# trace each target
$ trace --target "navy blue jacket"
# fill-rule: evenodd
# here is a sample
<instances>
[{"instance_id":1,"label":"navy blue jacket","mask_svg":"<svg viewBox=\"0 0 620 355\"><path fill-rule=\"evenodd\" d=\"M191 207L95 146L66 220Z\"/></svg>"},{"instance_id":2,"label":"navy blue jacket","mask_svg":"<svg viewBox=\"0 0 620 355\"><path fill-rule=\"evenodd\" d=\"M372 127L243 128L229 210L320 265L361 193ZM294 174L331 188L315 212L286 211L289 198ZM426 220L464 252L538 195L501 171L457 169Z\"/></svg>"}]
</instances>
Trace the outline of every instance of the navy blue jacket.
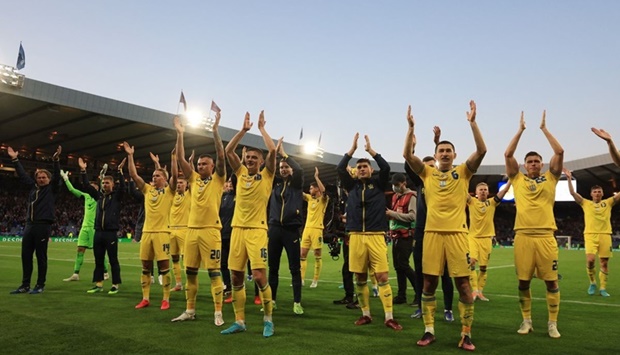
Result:
<instances>
[{"instance_id":1,"label":"navy blue jacket","mask_svg":"<svg viewBox=\"0 0 620 355\"><path fill-rule=\"evenodd\" d=\"M233 217L236 200L235 201L236 195L234 190L229 192L224 192L222 195L220 208L219 213L219 217L222 225L221 234L222 239L230 239L232 231L231 223Z\"/></svg>"},{"instance_id":2,"label":"navy blue jacket","mask_svg":"<svg viewBox=\"0 0 620 355\"><path fill-rule=\"evenodd\" d=\"M346 229L351 232L382 232L388 230L388 224L386 214L386 201L385 192L390 185L390 165L382 158L380 154L376 154L374 158L380 169L378 177L372 177L366 182L352 177L346 169L349 161L352 157L346 153L338 165L337 170L343 188L348 192L348 196L346 210L347 216Z\"/></svg>"},{"instance_id":3,"label":"navy blue jacket","mask_svg":"<svg viewBox=\"0 0 620 355\"><path fill-rule=\"evenodd\" d=\"M60 186L60 167L58 161L54 161L53 168L52 177L49 184L40 188L34 179L27 174L18 159L12 160L14 164L20 180L30 188L26 220L27 224L35 223L36 224L52 224L55 219L55 202Z\"/></svg>"},{"instance_id":4,"label":"navy blue jacket","mask_svg":"<svg viewBox=\"0 0 620 355\"><path fill-rule=\"evenodd\" d=\"M117 231L121 227L119 226L121 206L121 201L126 190L125 181L123 175L118 171L116 178L119 182L110 194L105 194L100 190L99 192L89 184L87 175L85 172L81 172L82 181L86 192L92 195L94 193L98 193L97 206L95 222L95 230L108 231Z\"/></svg>"},{"instance_id":5,"label":"navy blue jacket","mask_svg":"<svg viewBox=\"0 0 620 355\"><path fill-rule=\"evenodd\" d=\"M293 171L293 175L288 177L286 180L281 177L276 176L274 180L273 187L269 203L269 225L274 225L297 228L303 226L303 219L302 215L303 207L303 168L290 156L282 160L290 165Z\"/></svg>"}]
</instances>

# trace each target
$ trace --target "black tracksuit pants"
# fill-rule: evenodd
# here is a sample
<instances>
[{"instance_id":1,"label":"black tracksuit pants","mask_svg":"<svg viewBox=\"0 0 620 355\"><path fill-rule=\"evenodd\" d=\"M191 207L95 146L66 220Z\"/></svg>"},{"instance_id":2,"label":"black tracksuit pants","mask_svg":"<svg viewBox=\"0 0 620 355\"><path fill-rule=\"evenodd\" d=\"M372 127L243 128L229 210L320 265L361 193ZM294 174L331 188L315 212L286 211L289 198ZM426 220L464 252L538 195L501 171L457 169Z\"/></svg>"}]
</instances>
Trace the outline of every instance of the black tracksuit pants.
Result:
<instances>
[{"instance_id":1,"label":"black tracksuit pants","mask_svg":"<svg viewBox=\"0 0 620 355\"><path fill-rule=\"evenodd\" d=\"M274 225L270 225L268 232L268 257L269 275L268 279L272 292L272 299L276 301L279 282L279 272L281 257L283 249L286 250L292 280L293 294L294 302L301 302L301 289L302 285L300 259L300 246L301 240L299 227L289 227Z\"/></svg>"}]
</instances>

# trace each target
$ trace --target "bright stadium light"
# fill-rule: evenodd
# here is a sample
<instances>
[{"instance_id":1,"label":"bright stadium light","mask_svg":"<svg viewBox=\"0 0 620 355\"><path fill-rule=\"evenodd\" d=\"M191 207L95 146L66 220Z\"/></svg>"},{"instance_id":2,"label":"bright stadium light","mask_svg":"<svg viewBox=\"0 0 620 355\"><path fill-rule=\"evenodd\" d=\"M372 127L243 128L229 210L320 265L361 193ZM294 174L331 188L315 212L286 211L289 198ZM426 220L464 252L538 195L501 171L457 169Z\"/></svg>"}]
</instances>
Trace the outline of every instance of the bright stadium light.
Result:
<instances>
[{"instance_id":1,"label":"bright stadium light","mask_svg":"<svg viewBox=\"0 0 620 355\"><path fill-rule=\"evenodd\" d=\"M307 143L302 146L302 150L304 154L311 155L313 155L321 159L323 159L324 151L324 149L314 143Z\"/></svg>"},{"instance_id":2,"label":"bright stadium light","mask_svg":"<svg viewBox=\"0 0 620 355\"><path fill-rule=\"evenodd\" d=\"M0 83L13 87L21 89L24 84L25 76L17 71L17 69L11 66L0 64Z\"/></svg>"},{"instance_id":3,"label":"bright stadium light","mask_svg":"<svg viewBox=\"0 0 620 355\"><path fill-rule=\"evenodd\" d=\"M187 121L187 125L191 126L192 127L198 127L202 126L204 118L202 113L198 111L189 111L185 113L185 117Z\"/></svg>"},{"instance_id":4,"label":"bright stadium light","mask_svg":"<svg viewBox=\"0 0 620 355\"><path fill-rule=\"evenodd\" d=\"M312 155L316 154L318 146L314 143L307 143L303 145L303 151L305 154Z\"/></svg>"},{"instance_id":5,"label":"bright stadium light","mask_svg":"<svg viewBox=\"0 0 620 355\"><path fill-rule=\"evenodd\" d=\"M204 115L201 111L191 111L191 110L184 114L187 125L191 127L198 128L203 128L210 132L214 131L213 130L213 126L215 122L215 119Z\"/></svg>"}]
</instances>

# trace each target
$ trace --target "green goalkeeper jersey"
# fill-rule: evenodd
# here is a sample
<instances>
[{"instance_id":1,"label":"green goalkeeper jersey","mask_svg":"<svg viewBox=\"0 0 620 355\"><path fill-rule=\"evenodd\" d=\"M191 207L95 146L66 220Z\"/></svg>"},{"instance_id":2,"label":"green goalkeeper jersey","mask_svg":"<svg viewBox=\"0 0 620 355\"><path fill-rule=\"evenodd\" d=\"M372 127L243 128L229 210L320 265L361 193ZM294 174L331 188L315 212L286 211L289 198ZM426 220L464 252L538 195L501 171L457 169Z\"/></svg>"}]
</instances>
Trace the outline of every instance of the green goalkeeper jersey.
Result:
<instances>
[{"instance_id":1,"label":"green goalkeeper jersey","mask_svg":"<svg viewBox=\"0 0 620 355\"><path fill-rule=\"evenodd\" d=\"M94 229L97 201L88 194L78 190L74 188L70 181L67 179L65 183L68 189L71 193L77 197L83 197L85 201L84 208L84 214L83 218L82 229L87 228Z\"/></svg>"}]
</instances>

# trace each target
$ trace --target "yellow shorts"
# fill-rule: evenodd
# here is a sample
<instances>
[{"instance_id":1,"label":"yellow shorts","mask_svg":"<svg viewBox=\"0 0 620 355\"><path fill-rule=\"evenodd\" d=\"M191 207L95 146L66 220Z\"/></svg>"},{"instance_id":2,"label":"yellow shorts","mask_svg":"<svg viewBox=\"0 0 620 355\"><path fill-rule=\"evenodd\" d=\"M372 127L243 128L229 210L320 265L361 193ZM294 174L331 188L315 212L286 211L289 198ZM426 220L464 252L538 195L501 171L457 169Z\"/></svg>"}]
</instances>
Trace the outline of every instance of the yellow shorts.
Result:
<instances>
[{"instance_id":1,"label":"yellow shorts","mask_svg":"<svg viewBox=\"0 0 620 355\"><path fill-rule=\"evenodd\" d=\"M422 268L424 274L439 276L443 275L446 262L448 268L450 277L465 277L470 275L469 239L467 233L463 232L425 232L423 242Z\"/></svg>"},{"instance_id":2,"label":"yellow shorts","mask_svg":"<svg viewBox=\"0 0 620 355\"><path fill-rule=\"evenodd\" d=\"M545 281L554 281L558 279L558 247L557 242L552 232L543 232L537 235L524 234L517 231L514 240L514 256L516 272L519 280L531 280L535 272L537 277Z\"/></svg>"},{"instance_id":3,"label":"yellow shorts","mask_svg":"<svg viewBox=\"0 0 620 355\"><path fill-rule=\"evenodd\" d=\"M168 232L143 232L141 241L140 242L140 259L148 261L155 260L157 261L168 260L170 253L170 237Z\"/></svg>"},{"instance_id":4,"label":"yellow shorts","mask_svg":"<svg viewBox=\"0 0 620 355\"><path fill-rule=\"evenodd\" d=\"M321 249L323 245L323 229L317 228L305 228L302 235L301 248L310 249Z\"/></svg>"},{"instance_id":5,"label":"yellow shorts","mask_svg":"<svg viewBox=\"0 0 620 355\"><path fill-rule=\"evenodd\" d=\"M170 227L170 255L184 255L184 246L185 240L187 233L187 227Z\"/></svg>"},{"instance_id":6,"label":"yellow shorts","mask_svg":"<svg viewBox=\"0 0 620 355\"><path fill-rule=\"evenodd\" d=\"M369 267L377 273L388 272L389 268L385 235L383 232L364 233L358 232L351 232L349 242L349 270L354 273L358 273L362 274L368 272Z\"/></svg>"},{"instance_id":7,"label":"yellow shorts","mask_svg":"<svg viewBox=\"0 0 620 355\"><path fill-rule=\"evenodd\" d=\"M599 258L610 258L613 256L612 247L612 240L611 235L607 234L584 234L585 246L585 250L586 254L598 254Z\"/></svg>"},{"instance_id":8,"label":"yellow shorts","mask_svg":"<svg viewBox=\"0 0 620 355\"><path fill-rule=\"evenodd\" d=\"M259 228L249 228L233 227L231 237L228 265L229 269L234 271L243 272L246 270L248 258L250 262L252 269L267 269L267 247L268 243L267 230Z\"/></svg>"},{"instance_id":9,"label":"yellow shorts","mask_svg":"<svg viewBox=\"0 0 620 355\"><path fill-rule=\"evenodd\" d=\"M477 265L484 266L488 266L489 261L492 248L492 237L477 237L469 236L469 246L470 250L469 252L470 258L477 260Z\"/></svg>"},{"instance_id":10,"label":"yellow shorts","mask_svg":"<svg viewBox=\"0 0 620 355\"><path fill-rule=\"evenodd\" d=\"M187 235L185 238L185 246L184 263L186 267L198 269L202 266L207 269L220 269L221 263L221 237L220 230L213 228L191 228L187 230Z\"/></svg>"}]
</instances>

